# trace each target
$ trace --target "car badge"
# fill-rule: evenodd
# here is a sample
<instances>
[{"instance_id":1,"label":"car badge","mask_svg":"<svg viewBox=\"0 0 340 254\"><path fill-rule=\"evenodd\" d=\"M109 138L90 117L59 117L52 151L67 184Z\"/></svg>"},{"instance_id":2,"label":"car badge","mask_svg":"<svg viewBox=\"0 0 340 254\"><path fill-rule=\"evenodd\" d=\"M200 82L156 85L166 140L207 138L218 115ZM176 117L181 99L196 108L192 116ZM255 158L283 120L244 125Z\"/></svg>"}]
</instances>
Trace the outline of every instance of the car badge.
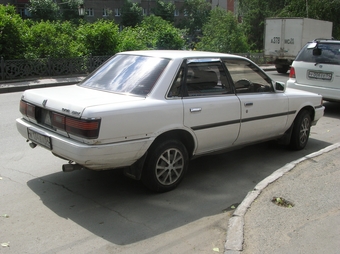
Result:
<instances>
[{"instance_id":1,"label":"car badge","mask_svg":"<svg viewBox=\"0 0 340 254\"><path fill-rule=\"evenodd\" d=\"M45 107L46 107L47 101L47 99L45 99L44 101L43 99L42 106Z\"/></svg>"}]
</instances>

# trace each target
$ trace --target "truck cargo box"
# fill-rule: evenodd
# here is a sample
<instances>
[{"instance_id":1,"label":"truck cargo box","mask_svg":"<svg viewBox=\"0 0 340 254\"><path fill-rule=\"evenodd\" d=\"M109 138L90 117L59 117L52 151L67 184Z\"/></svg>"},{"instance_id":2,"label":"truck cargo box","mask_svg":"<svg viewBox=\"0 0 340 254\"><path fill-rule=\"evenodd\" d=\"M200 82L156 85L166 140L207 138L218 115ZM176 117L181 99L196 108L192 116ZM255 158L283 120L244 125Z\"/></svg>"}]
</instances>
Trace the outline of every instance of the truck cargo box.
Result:
<instances>
[{"instance_id":1,"label":"truck cargo box","mask_svg":"<svg viewBox=\"0 0 340 254\"><path fill-rule=\"evenodd\" d=\"M274 62L277 70L280 73L285 73L288 71L289 67L302 47L308 42L318 38L331 39L332 35L332 22L325 21L306 18L267 18L265 25L264 53L266 57L270 57L274 58Z\"/></svg>"}]
</instances>

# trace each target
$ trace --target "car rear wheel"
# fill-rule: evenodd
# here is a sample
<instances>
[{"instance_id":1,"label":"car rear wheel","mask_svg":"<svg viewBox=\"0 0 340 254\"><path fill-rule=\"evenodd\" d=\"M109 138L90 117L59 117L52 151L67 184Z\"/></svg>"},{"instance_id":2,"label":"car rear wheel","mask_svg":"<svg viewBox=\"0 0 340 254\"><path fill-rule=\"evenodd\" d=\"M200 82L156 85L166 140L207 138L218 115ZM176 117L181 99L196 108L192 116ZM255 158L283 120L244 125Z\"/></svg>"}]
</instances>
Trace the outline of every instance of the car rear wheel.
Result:
<instances>
[{"instance_id":1,"label":"car rear wheel","mask_svg":"<svg viewBox=\"0 0 340 254\"><path fill-rule=\"evenodd\" d=\"M309 137L311 125L311 118L309 112L306 110L302 110L298 115L294 122L290 144L290 147L295 150L300 150L304 149L307 144Z\"/></svg>"},{"instance_id":2,"label":"car rear wheel","mask_svg":"<svg viewBox=\"0 0 340 254\"><path fill-rule=\"evenodd\" d=\"M144 168L142 176L142 180L144 184L150 189L157 192L164 192L169 191L175 189L182 180L187 169L188 165L188 154L186 149L184 145L180 142L176 140L168 140L159 143L152 147L148 154Z\"/></svg>"}]
</instances>

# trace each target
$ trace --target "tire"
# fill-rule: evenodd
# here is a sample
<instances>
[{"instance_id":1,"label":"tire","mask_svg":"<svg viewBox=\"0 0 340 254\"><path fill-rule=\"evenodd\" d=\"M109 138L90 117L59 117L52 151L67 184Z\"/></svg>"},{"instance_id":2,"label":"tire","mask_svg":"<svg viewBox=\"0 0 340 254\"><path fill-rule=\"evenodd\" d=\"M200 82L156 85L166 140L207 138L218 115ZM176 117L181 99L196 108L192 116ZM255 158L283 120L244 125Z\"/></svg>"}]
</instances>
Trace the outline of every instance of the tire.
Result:
<instances>
[{"instance_id":1,"label":"tire","mask_svg":"<svg viewBox=\"0 0 340 254\"><path fill-rule=\"evenodd\" d=\"M281 67L276 67L277 72L281 74L284 74L288 72L286 71L288 71L290 66L284 65Z\"/></svg>"},{"instance_id":2,"label":"tire","mask_svg":"<svg viewBox=\"0 0 340 254\"><path fill-rule=\"evenodd\" d=\"M144 167L142 177L142 181L144 185L148 188L153 191L160 192L166 192L175 189L182 180L187 170L188 164L188 153L185 146L180 142L176 140L168 140L159 143L152 147L149 152Z\"/></svg>"},{"instance_id":3,"label":"tire","mask_svg":"<svg viewBox=\"0 0 340 254\"><path fill-rule=\"evenodd\" d=\"M308 111L306 110L302 110L298 115L294 122L290 143L290 148L294 150L300 150L304 149L307 144L309 137L311 125L311 117Z\"/></svg>"}]
</instances>

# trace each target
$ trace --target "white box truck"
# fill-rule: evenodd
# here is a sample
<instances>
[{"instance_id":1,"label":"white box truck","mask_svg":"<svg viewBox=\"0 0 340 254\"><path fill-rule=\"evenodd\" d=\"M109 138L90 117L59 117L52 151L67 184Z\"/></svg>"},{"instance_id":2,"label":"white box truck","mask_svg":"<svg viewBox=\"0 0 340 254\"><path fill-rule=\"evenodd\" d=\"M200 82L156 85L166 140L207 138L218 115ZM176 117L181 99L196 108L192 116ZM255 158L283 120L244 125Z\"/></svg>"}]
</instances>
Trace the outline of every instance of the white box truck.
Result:
<instances>
[{"instance_id":1,"label":"white box truck","mask_svg":"<svg viewBox=\"0 0 340 254\"><path fill-rule=\"evenodd\" d=\"M267 18L265 23L264 52L265 57L270 57L274 59L274 62L277 72L282 73L286 73L289 69L291 64L302 47L308 42L318 38L331 39L332 37L332 22L325 21L306 18Z\"/></svg>"}]
</instances>

